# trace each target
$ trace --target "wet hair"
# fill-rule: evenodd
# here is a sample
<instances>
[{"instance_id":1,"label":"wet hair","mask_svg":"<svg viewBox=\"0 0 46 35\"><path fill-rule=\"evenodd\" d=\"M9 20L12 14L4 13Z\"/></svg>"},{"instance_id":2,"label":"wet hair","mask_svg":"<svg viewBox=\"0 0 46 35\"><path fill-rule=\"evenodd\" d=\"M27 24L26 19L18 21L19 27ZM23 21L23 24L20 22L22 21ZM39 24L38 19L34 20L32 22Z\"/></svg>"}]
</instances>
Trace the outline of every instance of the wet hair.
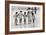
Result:
<instances>
[{"instance_id":1,"label":"wet hair","mask_svg":"<svg viewBox=\"0 0 46 35\"><path fill-rule=\"evenodd\" d=\"M18 12L15 13L18 14Z\"/></svg>"},{"instance_id":2,"label":"wet hair","mask_svg":"<svg viewBox=\"0 0 46 35\"><path fill-rule=\"evenodd\" d=\"M21 10L20 12L22 12Z\"/></svg>"}]
</instances>

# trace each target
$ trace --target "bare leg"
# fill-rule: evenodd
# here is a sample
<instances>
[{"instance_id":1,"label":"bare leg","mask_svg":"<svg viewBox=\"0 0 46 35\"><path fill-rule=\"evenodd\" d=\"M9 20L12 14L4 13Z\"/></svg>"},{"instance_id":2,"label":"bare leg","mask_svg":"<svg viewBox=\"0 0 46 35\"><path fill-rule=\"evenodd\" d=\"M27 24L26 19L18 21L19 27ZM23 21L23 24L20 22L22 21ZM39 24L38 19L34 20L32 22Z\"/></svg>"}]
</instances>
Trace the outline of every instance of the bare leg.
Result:
<instances>
[{"instance_id":1,"label":"bare leg","mask_svg":"<svg viewBox=\"0 0 46 35\"><path fill-rule=\"evenodd\" d=\"M15 20L15 24L17 25L17 17Z\"/></svg>"},{"instance_id":2,"label":"bare leg","mask_svg":"<svg viewBox=\"0 0 46 35\"><path fill-rule=\"evenodd\" d=\"M22 20L21 18L20 21L20 25L22 21Z\"/></svg>"},{"instance_id":3,"label":"bare leg","mask_svg":"<svg viewBox=\"0 0 46 35\"><path fill-rule=\"evenodd\" d=\"M26 19L24 19L24 24L26 24Z\"/></svg>"}]
</instances>

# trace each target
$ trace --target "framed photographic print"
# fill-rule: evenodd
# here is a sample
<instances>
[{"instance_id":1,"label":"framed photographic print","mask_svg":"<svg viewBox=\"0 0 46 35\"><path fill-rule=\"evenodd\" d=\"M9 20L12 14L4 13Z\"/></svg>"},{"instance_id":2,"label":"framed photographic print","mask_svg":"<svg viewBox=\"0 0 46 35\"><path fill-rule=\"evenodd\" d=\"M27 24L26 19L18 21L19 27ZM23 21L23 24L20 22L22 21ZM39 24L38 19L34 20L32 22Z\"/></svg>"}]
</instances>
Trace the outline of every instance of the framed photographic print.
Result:
<instances>
[{"instance_id":1,"label":"framed photographic print","mask_svg":"<svg viewBox=\"0 0 46 35\"><path fill-rule=\"evenodd\" d=\"M12 34L25 33L31 33L40 32L44 32L44 28L45 24L44 25L45 21L45 7L44 3L34 2L30 2L18 1L6 1L5 8L5 30L6 34Z\"/></svg>"}]
</instances>

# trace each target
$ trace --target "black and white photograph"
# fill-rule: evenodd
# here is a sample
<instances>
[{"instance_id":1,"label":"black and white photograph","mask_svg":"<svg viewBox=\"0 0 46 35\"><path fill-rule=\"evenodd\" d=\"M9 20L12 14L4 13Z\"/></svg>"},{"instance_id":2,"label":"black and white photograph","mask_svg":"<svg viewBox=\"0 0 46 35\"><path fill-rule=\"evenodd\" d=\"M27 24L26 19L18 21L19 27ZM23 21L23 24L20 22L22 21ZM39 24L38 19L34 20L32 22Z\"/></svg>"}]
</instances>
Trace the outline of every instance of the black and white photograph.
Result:
<instances>
[{"instance_id":1,"label":"black and white photograph","mask_svg":"<svg viewBox=\"0 0 46 35\"><path fill-rule=\"evenodd\" d=\"M43 7L40 5L30 5L18 4L9 4L9 10L10 8L9 13L10 11L9 16L10 20L9 18L10 21L9 22L10 27L9 25L9 29L12 33L12 31L21 31L34 30L41 30L42 28L43 23L42 25L43 18L42 20L43 16L41 15L43 14L42 9L43 11Z\"/></svg>"}]
</instances>

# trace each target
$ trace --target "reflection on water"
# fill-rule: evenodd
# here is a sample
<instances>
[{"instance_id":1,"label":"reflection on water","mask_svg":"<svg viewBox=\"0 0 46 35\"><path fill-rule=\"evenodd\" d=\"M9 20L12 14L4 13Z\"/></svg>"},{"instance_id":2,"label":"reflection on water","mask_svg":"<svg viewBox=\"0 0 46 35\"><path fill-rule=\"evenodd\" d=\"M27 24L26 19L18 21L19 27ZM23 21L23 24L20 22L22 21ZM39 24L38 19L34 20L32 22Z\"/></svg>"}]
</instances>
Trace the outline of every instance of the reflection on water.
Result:
<instances>
[{"instance_id":1,"label":"reflection on water","mask_svg":"<svg viewBox=\"0 0 46 35\"><path fill-rule=\"evenodd\" d=\"M20 25L16 25L15 28L32 28L33 26L33 24L18 24Z\"/></svg>"}]
</instances>

